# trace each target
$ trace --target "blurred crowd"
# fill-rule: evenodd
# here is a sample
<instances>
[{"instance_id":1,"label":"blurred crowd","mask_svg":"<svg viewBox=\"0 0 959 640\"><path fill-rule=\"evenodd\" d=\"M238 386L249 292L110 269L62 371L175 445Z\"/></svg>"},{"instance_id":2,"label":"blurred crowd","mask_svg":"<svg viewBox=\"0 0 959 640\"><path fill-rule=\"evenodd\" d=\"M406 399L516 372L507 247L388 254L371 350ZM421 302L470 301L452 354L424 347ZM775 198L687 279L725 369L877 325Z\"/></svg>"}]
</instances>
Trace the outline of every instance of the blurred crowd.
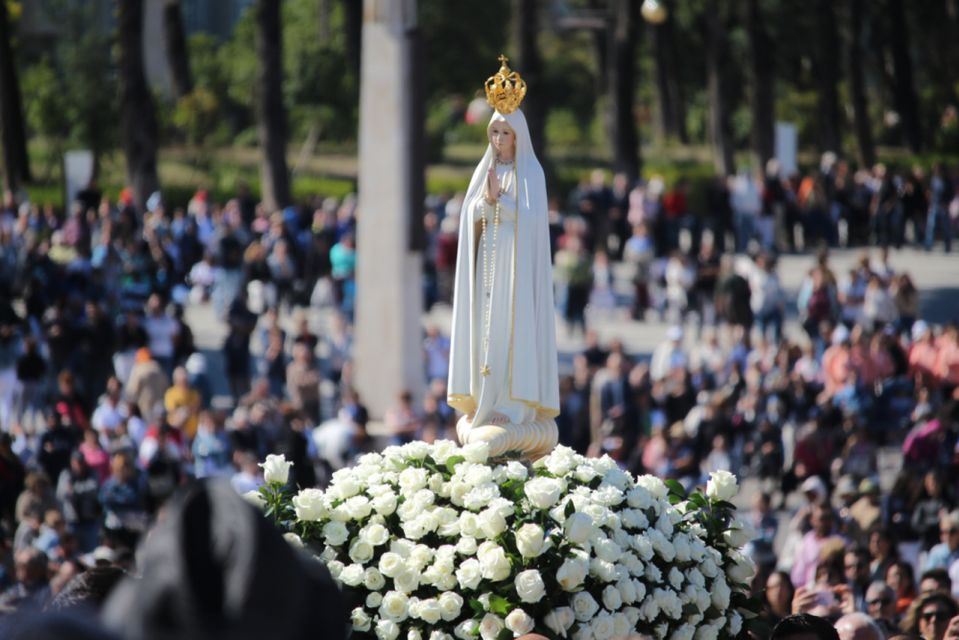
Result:
<instances>
[{"instance_id":1,"label":"blurred crowd","mask_svg":"<svg viewBox=\"0 0 959 640\"><path fill-rule=\"evenodd\" d=\"M762 176L742 175L712 182L697 199L684 178L667 188L658 178L632 185L597 171L550 208L558 318L584 347L562 360L560 442L591 455L609 454L625 468L695 485L720 468L757 481L752 552L771 623L793 612L832 615L861 611L891 629L922 633L926 592L959 593L959 528L956 433L959 426L959 329L932 325L920 316L920 289L890 251L906 243L949 250L959 204L949 171L897 173L882 168L857 172L827 155L818 169L802 177L782 177L773 163ZM392 442L454 438L455 414L446 402L449 342L440 326L429 324L423 334L424 396L402 393L375 429L353 384L352 329L356 291L356 198L321 198L276 212L267 211L244 189L222 203L201 190L181 209L154 193L141 212L127 191L113 201L91 184L65 212L6 196L0 214L0 611L41 608L78 575L100 566L134 571L134 547L171 495L194 479L224 478L241 494L263 483L257 461L274 452L294 461L292 485L317 486L360 454ZM451 302L462 194L430 195L425 205L424 311ZM601 341L592 324L617 315L641 322L657 316L670 322L665 341L646 356L629 353L619 340ZM786 293L777 270L783 252L804 252L810 262L797 296ZM205 308L224 326L221 345L198 351L189 316ZM855 267L842 273L832 268L829 247L864 246ZM893 484L881 483L882 462L892 451L904 460Z\"/></svg>"}]
</instances>

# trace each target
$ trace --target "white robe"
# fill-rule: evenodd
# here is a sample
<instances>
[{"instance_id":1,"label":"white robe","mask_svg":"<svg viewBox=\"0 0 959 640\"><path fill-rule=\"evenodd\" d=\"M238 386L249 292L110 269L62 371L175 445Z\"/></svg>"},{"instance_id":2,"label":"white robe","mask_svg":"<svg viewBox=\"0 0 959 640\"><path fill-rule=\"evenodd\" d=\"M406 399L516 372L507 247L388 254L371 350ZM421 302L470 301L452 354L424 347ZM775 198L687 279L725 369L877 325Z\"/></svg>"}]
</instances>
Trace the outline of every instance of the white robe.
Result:
<instances>
[{"instance_id":1,"label":"white robe","mask_svg":"<svg viewBox=\"0 0 959 640\"><path fill-rule=\"evenodd\" d=\"M484 301L487 293L483 270L484 243L493 238L493 207L485 202L486 173L493 160L493 152L489 147L473 176L462 209L455 285L448 399L450 405L465 413L476 413L472 424L481 424L494 412L504 413L514 424L529 422L539 417L555 417L559 412L558 374L545 179L528 140L528 130L521 111L505 116L495 113L492 119L507 121L516 133L515 175L513 165L497 165L497 174L505 193L500 196L500 223L496 233L495 270L490 296L489 347L485 350L486 321ZM485 210L489 239L483 238L479 221ZM485 365L490 368L486 377L480 372ZM493 252L487 244L486 254L491 260Z\"/></svg>"}]
</instances>

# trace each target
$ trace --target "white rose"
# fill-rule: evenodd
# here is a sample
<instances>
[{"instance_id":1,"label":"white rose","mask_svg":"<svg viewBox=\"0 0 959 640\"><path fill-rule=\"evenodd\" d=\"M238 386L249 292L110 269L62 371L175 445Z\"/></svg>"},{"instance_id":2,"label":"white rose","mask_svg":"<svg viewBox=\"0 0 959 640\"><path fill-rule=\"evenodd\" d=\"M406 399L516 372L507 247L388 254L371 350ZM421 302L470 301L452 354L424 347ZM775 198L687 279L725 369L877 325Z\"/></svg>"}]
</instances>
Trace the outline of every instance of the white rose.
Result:
<instances>
[{"instance_id":1,"label":"white rose","mask_svg":"<svg viewBox=\"0 0 959 640\"><path fill-rule=\"evenodd\" d=\"M428 480L428 473L426 469L410 467L403 470L399 476L399 485L403 492L407 494L411 494L425 487Z\"/></svg>"},{"instance_id":2,"label":"white rose","mask_svg":"<svg viewBox=\"0 0 959 640\"><path fill-rule=\"evenodd\" d=\"M531 632L535 625L534 621L526 612L519 608L514 609L506 616L505 621L506 628L513 632L514 636L517 637Z\"/></svg>"},{"instance_id":3,"label":"white rose","mask_svg":"<svg viewBox=\"0 0 959 640\"><path fill-rule=\"evenodd\" d=\"M497 640L500 633L505 627L503 619L491 613L487 613L482 620L479 628L481 637L485 640Z\"/></svg>"},{"instance_id":4,"label":"white rose","mask_svg":"<svg viewBox=\"0 0 959 640\"><path fill-rule=\"evenodd\" d=\"M433 598L429 598L420 601L418 615L419 618L431 625L435 625L442 618L442 609L437 599Z\"/></svg>"},{"instance_id":5,"label":"white rose","mask_svg":"<svg viewBox=\"0 0 959 640\"><path fill-rule=\"evenodd\" d=\"M724 611L729 607L731 591L724 578L720 575L713 583L710 591L712 602L719 611Z\"/></svg>"},{"instance_id":6,"label":"white rose","mask_svg":"<svg viewBox=\"0 0 959 640\"><path fill-rule=\"evenodd\" d=\"M383 554L380 558L378 565L380 572L384 575L391 578L396 576L405 568L406 564L403 558L398 554L391 551Z\"/></svg>"},{"instance_id":7,"label":"white rose","mask_svg":"<svg viewBox=\"0 0 959 640\"><path fill-rule=\"evenodd\" d=\"M609 539L604 539L594 543L594 552L597 557L607 562L614 563L619 560L623 553L621 548L613 541Z\"/></svg>"},{"instance_id":8,"label":"white rose","mask_svg":"<svg viewBox=\"0 0 959 640\"><path fill-rule=\"evenodd\" d=\"M682 625L670 636L670 640L692 640L697 627L687 623Z\"/></svg>"},{"instance_id":9,"label":"white rose","mask_svg":"<svg viewBox=\"0 0 959 640\"><path fill-rule=\"evenodd\" d=\"M286 460L284 455L269 454L266 458L265 462L258 464L263 470L264 481L269 484L276 483L284 486L288 482L289 471L293 463Z\"/></svg>"},{"instance_id":10,"label":"white rose","mask_svg":"<svg viewBox=\"0 0 959 640\"><path fill-rule=\"evenodd\" d=\"M420 585L420 573L413 569L406 569L393 577L394 585L395 589L409 594L414 592Z\"/></svg>"},{"instance_id":11,"label":"white rose","mask_svg":"<svg viewBox=\"0 0 959 640\"><path fill-rule=\"evenodd\" d=\"M333 560L326 563L327 568L333 578L338 580L341 573L345 565L341 562L337 560Z\"/></svg>"},{"instance_id":12,"label":"white rose","mask_svg":"<svg viewBox=\"0 0 959 640\"><path fill-rule=\"evenodd\" d=\"M358 564L352 564L343 568L339 576L339 580L344 584L348 586L358 586L363 582L365 574L364 568Z\"/></svg>"},{"instance_id":13,"label":"white rose","mask_svg":"<svg viewBox=\"0 0 959 640\"><path fill-rule=\"evenodd\" d=\"M532 558L537 557L544 551L545 533L541 526L530 523L526 523L515 534L517 549L524 558Z\"/></svg>"},{"instance_id":14,"label":"white rose","mask_svg":"<svg viewBox=\"0 0 959 640\"><path fill-rule=\"evenodd\" d=\"M668 490L662 480L649 474L640 476L636 480L636 485L648 491L654 500L664 499L668 494ZM630 506L638 506L630 503ZM637 507L644 508L646 507Z\"/></svg>"},{"instance_id":15,"label":"white rose","mask_svg":"<svg viewBox=\"0 0 959 640\"><path fill-rule=\"evenodd\" d=\"M502 548L494 543L487 542L480 546L477 552L477 558L480 564L481 574L483 578L494 582L503 580L509 577L511 566L510 562Z\"/></svg>"},{"instance_id":16,"label":"white rose","mask_svg":"<svg viewBox=\"0 0 959 640\"><path fill-rule=\"evenodd\" d=\"M478 514L478 520L480 528L487 539L494 539L507 530L507 523L502 514L492 509L487 509Z\"/></svg>"},{"instance_id":17,"label":"white rose","mask_svg":"<svg viewBox=\"0 0 959 640\"><path fill-rule=\"evenodd\" d=\"M372 501L372 505L378 514L385 516L391 515L396 511L398 502L397 496L391 492L376 496Z\"/></svg>"},{"instance_id":18,"label":"white rose","mask_svg":"<svg viewBox=\"0 0 959 640\"><path fill-rule=\"evenodd\" d=\"M564 476L578 465L580 458L570 449L559 445L553 452L543 460L544 465L553 475L560 476Z\"/></svg>"},{"instance_id":19,"label":"white rose","mask_svg":"<svg viewBox=\"0 0 959 640\"><path fill-rule=\"evenodd\" d=\"M571 627L575 620L574 611L569 607L560 607L548 613L544 619L544 624L559 637L566 637L568 629Z\"/></svg>"},{"instance_id":20,"label":"white rose","mask_svg":"<svg viewBox=\"0 0 959 640\"><path fill-rule=\"evenodd\" d=\"M625 578L621 578L616 584L616 588L618 591L623 604L631 604L637 601L637 594L636 589L631 579Z\"/></svg>"},{"instance_id":21,"label":"white rose","mask_svg":"<svg viewBox=\"0 0 959 640\"><path fill-rule=\"evenodd\" d=\"M434 630L430 635L429 640L454 640L452 636L448 634L438 630Z\"/></svg>"},{"instance_id":22,"label":"white rose","mask_svg":"<svg viewBox=\"0 0 959 640\"><path fill-rule=\"evenodd\" d=\"M339 546L346 542L349 536L349 532L346 526L340 522L332 521L323 526L322 534L327 544L334 546Z\"/></svg>"},{"instance_id":23,"label":"white rose","mask_svg":"<svg viewBox=\"0 0 959 640\"><path fill-rule=\"evenodd\" d=\"M653 502L653 497L649 491L642 486L635 486L627 492L627 502L629 506L635 509L644 510L650 507Z\"/></svg>"},{"instance_id":24,"label":"white rose","mask_svg":"<svg viewBox=\"0 0 959 640\"><path fill-rule=\"evenodd\" d=\"M359 539L363 540L372 546L379 546L385 544L389 539L389 532L387 528L381 524L375 523L371 523L359 531Z\"/></svg>"},{"instance_id":25,"label":"white rose","mask_svg":"<svg viewBox=\"0 0 959 640\"><path fill-rule=\"evenodd\" d=\"M300 491L297 495L293 497L292 501L297 519L301 521L319 521L326 517L327 511L325 504L323 491L313 488L308 488Z\"/></svg>"},{"instance_id":26,"label":"white rose","mask_svg":"<svg viewBox=\"0 0 959 640\"><path fill-rule=\"evenodd\" d=\"M506 477L511 480L518 480L522 481L526 480L528 476L528 472L525 466L519 462L514 460L508 462L505 467Z\"/></svg>"},{"instance_id":27,"label":"white rose","mask_svg":"<svg viewBox=\"0 0 959 640\"><path fill-rule=\"evenodd\" d=\"M349 551L349 557L356 563L364 563L370 560L373 556L374 551L373 546L364 540L360 539L356 539L351 545Z\"/></svg>"},{"instance_id":28,"label":"white rose","mask_svg":"<svg viewBox=\"0 0 959 640\"><path fill-rule=\"evenodd\" d=\"M590 626L591 631L595 640L607 640L612 637L615 631L615 625L613 616L608 613L603 612L592 619Z\"/></svg>"},{"instance_id":29,"label":"white rose","mask_svg":"<svg viewBox=\"0 0 959 640\"><path fill-rule=\"evenodd\" d=\"M455 547L456 552L465 556L471 556L475 554L477 549L477 542L475 538L470 536L464 536L459 539Z\"/></svg>"},{"instance_id":30,"label":"white rose","mask_svg":"<svg viewBox=\"0 0 959 640\"><path fill-rule=\"evenodd\" d=\"M482 464L487 461L489 454L489 445L485 442L477 442L468 444L462 448L461 453L467 462Z\"/></svg>"},{"instance_id":31,"label":"white rose","mask_svg":"<svg viewBox=\"0 0 959 640\"><path fill-rule=\"evenodd\" d=\"M554 478L538 477L527 482L524 488L524 492L532 505L539 509L548 509L556 503L560 496L563 490L563 483L559 480Z\"/></svg>"},{"instance_id":32,"label":"white rose","mask_svg":"<svg viewBox=\"0 0 959 640\"><path fill-rule=\"evenodd\" d=\"M493 470L487 466L478 464L476 465L470 465L462 476L465 483L471 486L478 486L487 484L494 481L493 474Z\"/></svg>"},{"instance_id":33,"label":"white rose","mask_svg":"<svg viewBox=\"0 0 959 640\"><path fill-rule=\"evenodd\" d=\"M585 484L589 482L600 475L592 466L585 464L580 464L575 469L573 475L576 480Z\"/></svg>"},{"instance_id":34,"label":"white rose","mask_svg":"<svg viewBox=\"0 0 959 640\"><path fill-rule=\"evenodd\" d=\"M331 479L330 492L336 497L344 500L360 492L362 488L352 469L345 468L339 470L334 473Z\"/></svg>"},{"instance_id":35,"label":"white rose","mask_svg":"<svg viewBox=\"0 0 959 640\"><path fill-rule=\"evenodd\" d=\"M433 443L431 451L429 455L438 465L445 465L447 459L457 454L458 450L457 444L449 440L440 440Z\"/></svg>"},{"instance_id":36,"label":"white rose","mask_svg":"<svg viewBox=\"0 0 959 640\"><path fill-rule=\"evenodd\" d=\"M617 506L623 502L625 498L621 489L615 486L604 484L591 494L593 500L605 506L610 507Z\"/></svg>"},{"instance_id":37,"label":"white rose","mask_svg":"<svg viewBox=\"0 0 959 640\"><path fill-rule=\"evenodd\" d=\"M589 568L588 560L580 557L566 559L557 571L556 577L557 581L563 590L568 591L573 591L582 584L588 574Z\"/></svg>"},{"instance_id":38,"label":"white rose","mask_svg":"<svg viewBox=\"0 0 959 640\"><path fill-rule=\"evenodd\" d=\"M644 576L645 575L646 580L652 583L657 583L661 582L662 578L662 572L654 563L650 563L646 565Z\"/></svg>"},{"instance_id":39,"label":"white rose","mask_svg":"<svg viewBox=\"0 0 959 640\"><path fill-rule=\"evenodd\" d=\"M737 478L731 473L724 470L711 472L706 488L706 496L714 500L729 501L735 497L738 492Z\"/></svg>"},{"instance_id":40,"label":"white rose","mask_svg":"<svg viewBox=\"0 0 959 640\"><path fill-rule=\"evenodd\" d=\"M378 639L381 640L394 640L398 637L400 629L396 623L390 620L381 620L377 622L375 633Z\"/></svg>"},{"instance_id":41,"label":"white rose","mask_svg":"<svg viewBox=\"0 0 959 640\"><path fill-rule=\"evenodd\" d=\"M420 570L428 564L433 559L435 551L428 546L421 544L417 544L410 552L408 559L410 566L416 570Z\"/></svg>"},{"instance_id":42,"label":"white rose","mask_svg":"<svg viewBox=\"0 0 959 640\"><path fill-rule=\"evenodd\" d=\"M755 535L751 528L744 525L727 529L723 534L724 541L731 547L736 548L741 548L754 539Z\"/></svg>"},{"instance_id":43,"label":"white rose","mask_svg":"<svg viewBox=\"0 0 959 640\"><path fill-rule=\"evenodd\" d=\"M614 564L594 557L590 562L590 574L607 583L616 581L619 577Z\"/></svg>"},{"instance_id":44,"label":"white rose","mask_svg":"<svg viewBox=\"0 0 959 640\"><path fill-rule=\"evenodd\" d=\"M585 513L575 512L568 517L565 522L564 529L566 537L569 541L575 544L582 544L588 541L592 535L595 528L591 517Z\"/></svg>"},{"instance_id":45,"label":"white rose","mask_svg":"<svg viewBox=\"0 0 959 640\"><path fill-rule=\"evenodd\" d=\"M414 628L408 631L407 635L406 640L423 640L423 636L421 630Z\"/></svg>"},{"instance_id":46,"label":"white rose","mask_svg":"<svg viewBox=\"0 0 959 640\"><path fill-rule=\"evenodd\" d=\"M594 640L590 626L587 624L579 625L578 627L571 636L572 640Z\"/></svg>"},{"instance_id":47,"label":"white rose","mask_svg":"<svg viewBox=\"0 0 959 640\"><path fill-rule=\"evenodd\" d=\"M368 590L373 591L377 591L381 589L385 586L385 579L382 573L374 567L368 567L364 573L364 587Z\"/></svg>"},{"instance_id":48,"label":"white rose","mask_svg":"<svg viewBox=\"0 0 959 640\"><path fill-rule=\"evenodd\" d=\"M699 564L699 569L702 574L708 578L715 578L718 574L719 570L715 562L712 558L707 557Z\"/></svg>"},{"instance_id":49,"label":"white rose","mask_svg":"<svg viewBox=\"0 0 959 640\"><path fill-rule=\"evenodd\" d=\"M356 607L351 614L352 626L355 631L365 632L369 630L372 622L371 618L362 607Z\"/></svg>"},{"instance_id":50,"label":"white rose","mask_svg":"<svg viewBox=\"0 0 959 640\"><path fill-rule=\"evenodd\" d=\"M684 579L682 572L675 567L670 569L668 576L668 581L673 588L679 591L683 583Z\"/></svg>"},{"instance_id":51,"label":"white rose","mask_svg":"<svg viewBox=\"0 0 959 640\"><path fill-rule=\"evenodd\" d=\"M599 609L599 605L589 593L585 591L581 591L572 596L571 603L572 609L577 620L581 622L587 622L592 619Z\"/></svg>"},{"instance_id":52,"label":"white rose","mask_svg":"<svg viewBox=\"0 0 959 640\"><path fill-rule=\"evenodd\" d=\"M389 591L384 595L378 611L380 617L389 620L396 622L401 622L408 618L409 608L409 599L407 595L401 592L395 591Z\"/></svg>"},{"instance_id":53,"label":"white rose","mask_svg":"<svg viewBox=\"0 0 959 640\"><path fill-rule=\"evenodd\" d=\"M635 628L641 616L641 613L639 609L635 607L626 607L622 612L626 618L630 628Z\"/></svg>"},{"instance_id":54,"label":"white rose","mask_svg":"<svg viewBox=\"0 0 959 640\"><path fill-rule=\"evenodd\" d=\"M620 612L613 615L613 622L614 628L613 637L618 638L625 638L629 636L632 628L633 628L630 624L626 615Z\"/></svg>"},{"instance_id":55,"label":"white rose","mask_svg":"<svg viewBox=\"0 0 959 640\"><path fill-rule=\"evenodd\" d=\"M621 594L617 587L612 585L609 585L603 590L602 597L603 604L606 609L612 612L617 610L623 605L623 599Z\"/></svg>"},{"instance_id":56,"label":"white rose","mask_svg":"<svg viewBox=\"0 0 959 640\"><path fill-rule=\"evenodd\" d=\"M458 583L462 589L471 590L475 589L483 578L479 561L473 558L469 558L462 563L456 571L456 578Z\"/></svg>"},{"instance_id":57,"label":"white rose","mask_svg":"<svg viewBox=\"0 0 959 640\"><path fill-rule=\"evenodd\" d=\"M415 460L422 460L431 452L431 447L428 443L420 441L414 441L403 445L402 449L404 454L409 458Z\"/></svg>"},{"instance_id":58,"label":"white rose","mask_svg":"<svg viewBox=\"0 0 959 640\"><path fill-rule=\"evenodd\" d=\"M529 603L537 603L545 596L545 584L538 570L530 569L521 572L517 574L514 580L514 584L517 594L522 602Z\"/></svg>"},{"instance_id":59,"label":"white rose","mask_svg":"<svg viewBox=\"0 0 959 640\"><path fill-rule=\"evenodd\" d=\"M451 591L447 591L440 594L438 602L441 612L442 619L449 622L458 618L461 612L462 607L464 603L464 599L457 593Z\"/></svg>"},{"instance_id":60,"label":"white rose","mask_svg":"<svg viewBox=\"0 0 959 640\"><path fill-rule=\"evenodd\" d=\"M457 625L454 630L454 635L461 640L471 640L477 637L476 627L478 626L477 621L472 619L470 619L462 622Z\"/></svg>"},{"instance_id":61,"label":"white rose","mask_svg":"<svg viewBox=\"0 0 959 640\"><path fill-rule=\"evenodd\" d=\"M735 582L741 584L748 583L756 573L756 565L752 558L744 554L735 554L733 557L734 563L727 571L728 575Z\"/></svg>"},{"instance_id":62,"label":"white rose","mask_svg":"<svg viewBox=\"0 0 959 640\"><path fill-rule=\"evenodd\" d=\"M495 483L490 482L475 486L468 491L463 497L463 506L472 511L478 511L489 505L491 501L500 496L499 489Z\"/></svg>"},{"instance_id":63,"label":"white rose","mask_svg":"<svg viewBox=\"0 0 959 640\"><path fill-rule=\"evenodd\" d=\"M377 591L371 591L367 596L365 600L365 604L367 608L374 609L378 609L382 602L383 595Z\"/></svg>"},{"instance_id":64,"label":"white rose","mask_svg":"<svg viewBox=\"0 0 959 640\"><path fill-rule=\"evenodd\" d=\"M647 562L653 558L654 554L653 546L648 538L644 536L636 536L633 540L633 547L642 561L647 561Z\"/></svg>"}]
</instances>

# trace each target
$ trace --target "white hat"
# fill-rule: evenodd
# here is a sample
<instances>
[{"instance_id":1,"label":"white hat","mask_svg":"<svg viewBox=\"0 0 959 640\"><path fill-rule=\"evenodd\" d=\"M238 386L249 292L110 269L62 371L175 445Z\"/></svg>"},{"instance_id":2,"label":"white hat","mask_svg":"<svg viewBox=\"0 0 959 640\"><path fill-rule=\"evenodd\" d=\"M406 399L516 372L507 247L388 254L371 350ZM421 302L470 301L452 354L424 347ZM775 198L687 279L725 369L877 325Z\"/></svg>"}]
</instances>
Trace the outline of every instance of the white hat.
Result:
<instances>
[{"instance_id":1,"label":"white hat","mask_svg":"<svg viewBox=\"0 0 959 640\"><path fill-rule=\"evenodd\" d=\"M839 324L833 331L831 335L831 343L834 345L838 345L849 340L850 336L850 331L844 326L846 325Z\"/></svg>"},{"instance_id":2,"label":"white hat","mask_svg":"<svg viewBox=\"0 0 959 640\"><path fill-rule=\"evenodd\" d=\"M802 493L814 493L819 500L823 499L827 493L825 485L822 479L818 476L809 476L802 484L800 488Z\"/></svg>"},{"instance_id":3,"label":"white hat","mask_svg":"<svg viewBox=\"0 0 959 640\"><path fill-rule=\"evenodd\" d=\"M681 326L677 325L672 325L667 329L666 336L668 340L674 341L678 341L682 340L683 336L683 330Z\"/></svg>"},{"instance_id":4,"label":"white hat","mask_svg":"<svg viewBox=\"0 0 959 640\"><path fill-rule=\"evenodd\" d=\"M913 325L911 331L912 338L914 341L919 339L925 335L930 329L929 325L925 321L921 320L917 320Z\"/></svg>"}]
</instances>

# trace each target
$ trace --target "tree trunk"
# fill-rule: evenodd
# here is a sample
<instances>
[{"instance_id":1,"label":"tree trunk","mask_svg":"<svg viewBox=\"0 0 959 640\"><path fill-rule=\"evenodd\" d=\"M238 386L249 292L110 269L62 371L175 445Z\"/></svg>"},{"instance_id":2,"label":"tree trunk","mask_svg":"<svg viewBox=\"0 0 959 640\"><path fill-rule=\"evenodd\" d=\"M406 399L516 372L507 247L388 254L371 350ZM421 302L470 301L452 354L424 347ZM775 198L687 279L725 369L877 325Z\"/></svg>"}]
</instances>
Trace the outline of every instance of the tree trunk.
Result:
<instances>
[{"instance_id":1,"label":"tree trunk","mask_svg":"<svg viewBox=\"0 0 959 640\"><path fill-rule=\"evenodd\" d=\"M146 200L159 186L157 167L158 128L155 106L145 76L143 61L143 0L117 0L117 24L119 59L118 67L122 134L127 167L127 183L133 189L136 206L143 210Z\"/></svg>"},{"instance_id":2,"label":"tree trunk","mask_svg":"<svg viewBox=\"0 0 959 640\"><path fill-rule=\"evenodd\" d=\"M192 92L193 85L180 0L166 0L164 7L163 22L163 32L166 46L168 62L172 75L174 94L176 98L181 98Z\"/></svg>"},{"instance_id":3,"label":"tree trunk","mask_svg":"<svg viewBox=\"0 0 959 640\"><path fill-rule=\"evenodd\" d=\"M722 176L732 175L735 171L733 143L729 120L728 89L725 69L726 51L725 33L718 0L707 0L705 13L706 29L707 83L710 106L709 111L709 127L710 141L713 147L714 166L717 173Z\"/></svg>"},{"instance_id":4,"label":"tree trunk","mask_svg":"<svg viewBox=\"0 0 959 640\"><path fill-rule=\"evenodd\" d=\"M530 88L524 103L523 109L528 125L534 151L542 163L545 159L544 154L546 106L542 84L542 62L537 41L538 31L538 0L514 0L514 50L519 56L513 67L519 71Z\"/></svg>"},{"instance_id":5,"label":"tree trunk","mask_svg":"<svg viewBox=\"0 0 959 640\"><path fill-rule=\"evenodd\" d=\"M287 128L285 107L283 102L282 87L283 67L280 10L281 0L258 0L255 6L255 44L257 56L257 68L255 84L255 100L258 136L261 153L261 192L263 204L268 211L277 211L290 204L290 183L286 160Z\"/></svg>"},{"instance_id":6,"label":"tree trunk","mask_svg":"<svg viewBox=\"0 0 959 640\"><path fill-rule=\"evenodd\" d=\"M609 87L609 130L613 151L614 171L625 174L631 182L639 177L640 159L638 135L634 109L634 98L636 81L635 54L638 32L639 3L635 0L610 0L610 20L607 38L609 49L607 59L609 66L607 75Z\"/></svg>"},{"instance_id":7,"label":"tree trunk","mask_svg":"<svg viewBox=\"0 0 959 640\"><path fill-rule=\"evenodd\" d=\"M0 125L2 136L5 187L13 191L17 190L23 183L31 180L26 141L26 136L19 82L13 56L9 21L5 2L0 1Z\"/></svg>"},{"instance_id":8,"label":"tree trunk","mask_svg":"<svg viewBox=\"0 0 959 640\"><path fill-rule=\"evenodd\" d=\"M764 167L774 154L774 118L775 114L774 97L774 57L773 45L766 29L764 20L758 0L749 0L747 10L747 26L749 34L753 84L751 95L752 125L752 143L754 156L759 166Z\"/></svg>"},{"instance_id":9,"label":"tree trunk","mask_svg":"<svg viewBox=\"0 0 959 640\"><path fill-rule=\"evenodd\" d=\"M849 0L849 13L850 35L848 42L848 62L851 98L854 115L854 126L857 143L859 161L862 166L869 167L873 166L876 161L875 147L870 124L865 89L863 69L864 61L862 43L862 27L864 15L863 0Z\"/></svg>"},{"instance_id":10,"label":"tree trunk","mask_svg":"<svg viewBox=\"0 0 959 640\"><path fill-rule=\"evenodd\" d=\"M913 76L913 67L909 52L908 24L902 0L889 0L890 35L890 43L893 59L895 100L906 144L912 152L917 153L922 150L922 133L917 96Z\"/></svg>"},{"instance_id":11,"label":"tree trunk","mask_svg":"<svg viewBox=\"0 0 959 640\"><path fill-rule=\"evenodd\" d=\"M359 85L363 17L363 0L343 0L343 4L345 16L347 51L350 64L354 72L356 79L357 85Z\"/></svg>"},{"instance_id":12,"label":"tree trunk","mask_svg":"<svg viewBox=\"0 0 959 640\"><path fill-rule=\"evenodd\" d=\"M332 15L333 13L332 0L318 0L318 35L319 39L322 44L329 44L332 31Z\"/></svg>"},{"instance_id":13,"label":"tree trunk","mask_svg":"<svg viewBox=\"0 0 959 640\"><path fill-rule=\"evenodd\" d=\"M666 19L661 25L650 25L653 39L656 69L657 95L661 127L664 137L677 139L684 144L688 143L685 104L679 74L678 56L675 41L675 31L672 7L671 6Z\"/></svg>"},{"instance_id":14,"label":"tree trunk","mask_svg":"<svg viewBox=\"0 0 959 640\"><path fill-rule=\"evenodd\" d=\"M817 87L817 96L819 131L819 146L821 152L831 151L841 153L840 114L838 96L839 66L839 40L835 13L832 0L817 0L817 25L818 53L815 72Z\"/></svg>"}]
</instances>

